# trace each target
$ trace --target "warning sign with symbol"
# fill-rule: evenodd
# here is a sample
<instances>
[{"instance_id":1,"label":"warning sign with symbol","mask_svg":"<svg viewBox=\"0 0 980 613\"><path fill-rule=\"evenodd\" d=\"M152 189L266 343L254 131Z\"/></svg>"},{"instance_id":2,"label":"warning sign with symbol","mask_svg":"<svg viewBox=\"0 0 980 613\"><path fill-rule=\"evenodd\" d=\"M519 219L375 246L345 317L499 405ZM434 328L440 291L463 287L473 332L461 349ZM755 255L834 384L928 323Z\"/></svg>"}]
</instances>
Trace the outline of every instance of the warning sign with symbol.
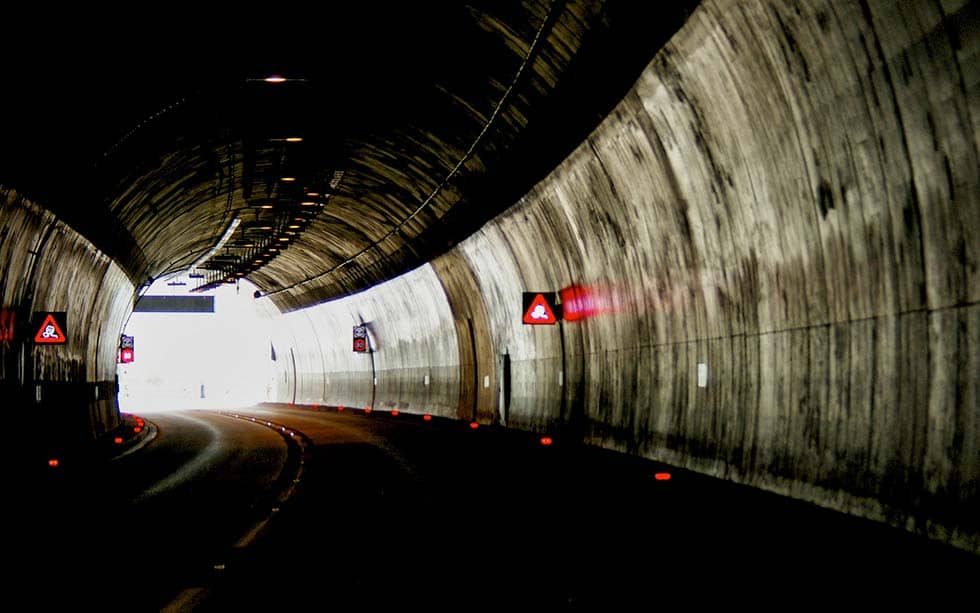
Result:
<instances>
[{"instance_id":1,"label":"warning sign with symbol","mask_svg":"<svg viewBox=\"0 0 980 613\"><path fill-rule=\"evenodd\" d=\"M120 337L120 343L118 357L118 362L124 364L133 363L135 358L134 345L134 336L122 335Z\"/></svg>"},{"instance_id":2,"label":"warning sign with symbol","mask_svg":"<svg viewBox=\"0 0 980 613\"><path fill-rule=\"evenodd\" d=\"M67 329L67 314L64 312L47 312L43 313L35 313L34 321L38 323L34 340L35 344L67 344L67 339L66 335Z\"/></svg>"},{"instance_id":3,"label":"warning sign with symbol","mask_svg":"<svg viewBox=\"0 0 980 613\"><path fill-rule=\"evenodd\" d=\"M556 305L555 294L542 292L523 292L523 323L531 325L544 325L555 324L558 319L558 309Z\"/></svg>"},{"instance_id":4,"label":"warning sign with symbol","mask_svg":"<svg viewBox=\"0 0 980 613\"><path fill-rule=\"evenodd\" d=\"M365 325L353 326L353 352L367 352L367 329Z\"/></svg>"}]
</instances>

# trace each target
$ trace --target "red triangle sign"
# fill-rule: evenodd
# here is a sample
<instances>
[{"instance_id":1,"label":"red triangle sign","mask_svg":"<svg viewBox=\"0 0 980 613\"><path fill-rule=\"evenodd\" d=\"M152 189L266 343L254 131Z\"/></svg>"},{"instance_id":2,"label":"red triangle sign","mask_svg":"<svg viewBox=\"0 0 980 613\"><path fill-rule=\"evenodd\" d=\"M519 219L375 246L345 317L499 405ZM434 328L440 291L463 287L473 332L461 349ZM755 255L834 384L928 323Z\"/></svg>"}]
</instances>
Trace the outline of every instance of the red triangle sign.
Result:
<instances>
[{"instance_id":1,"label":"red triangle sign","mask_svg":"<svg viewBox=\"0 0 980 613\"><path fill-rule=\"evenodd\" d=\"M523 323L535 325L546 324L555 324L557 320L553 311L543 293L539 293L535 295L523 317Z\"/></svg>"},{"instance_id":2,"label":"red triangle sign","mask_svg":"<svg viewBox=\"0 0 980 613\"><path fill-rule=\"evenodd\" d=\"M46 317L37 332L34 338L35 343L42 344L64 344L67 340L65 335L52 313L48 313Z\"/></svg>"}]
</instances>

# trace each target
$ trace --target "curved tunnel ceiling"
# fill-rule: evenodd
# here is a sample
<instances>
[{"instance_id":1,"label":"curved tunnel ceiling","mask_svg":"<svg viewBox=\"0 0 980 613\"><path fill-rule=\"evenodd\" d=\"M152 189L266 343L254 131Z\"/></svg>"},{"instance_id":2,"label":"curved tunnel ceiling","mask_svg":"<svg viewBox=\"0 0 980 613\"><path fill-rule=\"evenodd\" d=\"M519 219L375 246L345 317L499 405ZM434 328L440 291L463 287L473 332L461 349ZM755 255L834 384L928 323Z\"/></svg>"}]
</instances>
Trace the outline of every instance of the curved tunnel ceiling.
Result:
<instances>
[{"instance_id":1,"label":"curved tunnel ceiling","mask_svg":"<svg viewBox=\"0 0 980 613\"><path fill-rule=\"evenodd\" d=\"M47 206L119 262L137 285L192 267L206 285L246 276L286 311L359 291L417 266L442 253L510 205L579 143L631 86L637 75L698 3L590 2L532 0L515 2L393 4L331 9L318 20L293 17L290 27L214 23L214 31L159 27L166 39L147 32L80 34L68 27L47 35L75 45L59 60L13 61L7 73L19 84L17 96L8 96L1 180ZM269 75L282 75L284 82L267 82Z\"/></svg>"}]
</instances>

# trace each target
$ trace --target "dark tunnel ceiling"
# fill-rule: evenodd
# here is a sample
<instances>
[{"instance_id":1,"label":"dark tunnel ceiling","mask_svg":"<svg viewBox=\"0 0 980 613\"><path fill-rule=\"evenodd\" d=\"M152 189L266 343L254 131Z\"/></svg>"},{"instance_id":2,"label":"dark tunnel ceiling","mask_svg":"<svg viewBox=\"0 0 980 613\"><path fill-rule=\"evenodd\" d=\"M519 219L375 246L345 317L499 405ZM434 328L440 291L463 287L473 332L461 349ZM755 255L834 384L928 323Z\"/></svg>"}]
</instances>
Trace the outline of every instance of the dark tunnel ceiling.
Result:
<instances>
[{"instance_id":1,"label":"dark tunnel ceiling","mask_svg":"<svg viewBox=\"0 0 980 613\"><path fill-rule=\"evenodd\" d=\"M3 135L0 181L50 209L116 259L138 285L197 263L217 280L244 274L286 311L355 292L420 265L450 248L517 200L587 136L631 86L643 68L692 11L697 2L565 2L485 2L326 4L314 15L282 9L283 15L216 17L206 22L186 14L158 15L98 28L98 14L63 15L60 23L28 19L3 38ZM240 221L225 246L201 263L235 218ZM261 80L274 73L291 79L273 85Z\"/></svg>"}]
</instances>

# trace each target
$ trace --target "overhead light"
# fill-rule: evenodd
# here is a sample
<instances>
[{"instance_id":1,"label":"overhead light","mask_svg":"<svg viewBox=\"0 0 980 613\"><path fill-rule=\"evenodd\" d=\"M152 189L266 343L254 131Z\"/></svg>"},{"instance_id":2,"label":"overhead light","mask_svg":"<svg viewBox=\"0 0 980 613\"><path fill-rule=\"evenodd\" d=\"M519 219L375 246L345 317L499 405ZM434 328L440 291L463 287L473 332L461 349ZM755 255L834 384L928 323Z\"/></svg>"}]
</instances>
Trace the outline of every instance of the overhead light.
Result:
<instances>
[{"instance_id":1,"label":"overhead light","mask_svg":"<svg viewBox=\"0 0 980 613\"><path fill-rule=\"evenodd\" d=\"M287 226L290 229L298 229L302 227L298 224L291 224Z\"/></svg>"},{"instance_id":2,"label":"overhead light","mask_svg":"<svg viewBox=\"0 0 980 613\"><path fill-rule=\"evenodd\" d=\"M280 75L270 75L264 79L265 82L270 83L284 83L287 79Z\"/></svg>"},{"instance_id":3,"label":"overhead light","mask_svg":"<svg viewBox=\"0 0 980 613\"><path fill-rule=\"evenodd\" d=\"M281 177L281 181L286 182L292 182L296 181L296 177L287 176L285 177Z\"/></svg>"},{"instance_id":4,"label":"overhead light","mask_svg":"<svg viewBox=\"0 0 980 613\"><path fill-rule=\"evenodd\" d=\"M308 192L307 191L306 196L311 197L318 197L320 194L317 192Z\"/></svg>"},{"instance_id":5,"label":"overhead light","mask_svg":"<svg viewBox=\"0 0 980 613\"><path fill-rule=\"evenodd\" d=\"M304 138L300 137L289 137L285 138L285 141L291 143L295 143L302 142Z\"/></svg>"},{"instance_id":6,"label":"overhead light","mask_svg":"<svg viewBox=\"0 0 980 613\"><path fill-rule=\"evenodd\" d=\"M314 201L304 201L300 202L301 206L315 206L318 204Z\"/></svg>"},{"instance_id":7,"label":"overhead light","mask_svg":"<svg viewBox=\"0 0 980 613\"><path fill-rule=\"evenodd\" d=\"M283 242L289 242L291 239L288 237L280 237L279 236L278 241Z\"/></svg>"}]
</instances>

